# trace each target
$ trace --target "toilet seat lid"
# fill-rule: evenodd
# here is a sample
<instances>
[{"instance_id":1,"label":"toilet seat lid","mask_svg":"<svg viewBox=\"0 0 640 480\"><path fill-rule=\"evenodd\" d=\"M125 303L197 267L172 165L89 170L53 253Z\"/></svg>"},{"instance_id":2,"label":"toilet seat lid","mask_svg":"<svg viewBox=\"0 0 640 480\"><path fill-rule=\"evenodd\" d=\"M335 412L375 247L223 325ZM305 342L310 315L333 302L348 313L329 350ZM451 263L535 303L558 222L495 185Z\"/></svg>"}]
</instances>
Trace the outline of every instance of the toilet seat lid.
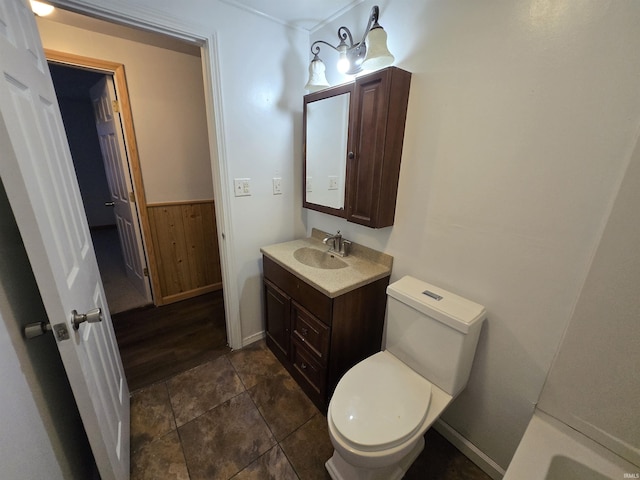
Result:
<instances>
[{"instance_id":1,"label":"toilet seat lid","mask_svg":"<svg viewBox=\"0 0 640 480\"><path fill-rule=\"evenodd\" d=\"M431 383L425 379L388 352L380 352L359 363L347 372L339 382L330 403L330 412L332 421L341 435L358 449L372 451L387 449L403 442L416 432L422 425L429 406L431 395Z\"/></svg>"}]
</instances>

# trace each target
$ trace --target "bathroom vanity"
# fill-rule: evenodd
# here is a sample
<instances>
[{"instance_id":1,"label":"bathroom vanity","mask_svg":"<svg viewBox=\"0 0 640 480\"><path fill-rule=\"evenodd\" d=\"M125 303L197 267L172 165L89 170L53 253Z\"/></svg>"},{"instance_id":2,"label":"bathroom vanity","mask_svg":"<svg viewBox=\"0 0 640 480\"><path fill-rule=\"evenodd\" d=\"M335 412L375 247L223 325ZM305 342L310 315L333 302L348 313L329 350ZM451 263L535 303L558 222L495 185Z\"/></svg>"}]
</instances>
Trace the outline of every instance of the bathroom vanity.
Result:
<instances>
[{"instance_id":1,"label":"bathroom vanity","mask_svg":"<svg viewBox=\"0 0 640 480\"><path fill-rule=\"evenodd\" d=\"M314 228L311 237L263 247L264 294L266 318L266 343L319 409L325 412L332 393L343 374L355 364L380 350L383 330L386 302L386 288L389 283L393 257L357 244L351 244L351 254L342 258L328 252L329 247L321 242L328 235Z\"/></svg>"}]
</instances>

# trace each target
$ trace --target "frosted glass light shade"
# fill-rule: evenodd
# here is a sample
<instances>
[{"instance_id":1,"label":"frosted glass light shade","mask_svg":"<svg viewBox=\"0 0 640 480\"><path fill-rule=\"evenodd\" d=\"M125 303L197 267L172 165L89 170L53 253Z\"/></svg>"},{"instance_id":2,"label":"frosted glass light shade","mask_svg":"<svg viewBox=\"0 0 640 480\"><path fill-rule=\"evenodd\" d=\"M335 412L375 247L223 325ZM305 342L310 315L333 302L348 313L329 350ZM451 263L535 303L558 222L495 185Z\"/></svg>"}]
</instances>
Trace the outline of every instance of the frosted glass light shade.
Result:
<instances>
[{"instance_id":1,"label":"frosted glass light shade","mask_svg":"<svg viewBox=\"0 0 640 480\"><path fill-rule=\"evenodd\" d=\"M382 27L374 27L369 32L366 38L365 42L367 50L365 58L362 64L362 69L367 70L376 70L390 65L394 62L394 57L389 51L387 47L387 35Z\"/></svg>"},{"instance_id":2,"label":"frosted glass light shade","mask_svg":"<svg viewBox=\"0 0 640 480\"><path fill-rule=\"evenodd\" d=\"M346 53L346 46L345 49L342 51L340 53L339 59L336 66L338 71L341 73L346 73L349 69L351 65Z\"/></svg>"},{"instance_id":3,"label":"frosted glass light shade","mask_svg":"<svg viewBox=\"0 0 640 480\"><path fill-rule=\"evenodd\" d=\"M31 9L36 15L41 16L46 16L52 13L54 9L54 6L35 0L30 0Z\"/></svg>"},{"instance_id":4,"label":"frosted glass light shade","mask_svg":"<svg viewBox=\"0 0 640 480\"><path fill-rule=\"evenodd\" d=\"M319 57L315 56L309 66L309 79L305 87L306 90L313 92L330 86L326 78L325 72L326 68L324 64Z\"/></svg>"}]
</instances>

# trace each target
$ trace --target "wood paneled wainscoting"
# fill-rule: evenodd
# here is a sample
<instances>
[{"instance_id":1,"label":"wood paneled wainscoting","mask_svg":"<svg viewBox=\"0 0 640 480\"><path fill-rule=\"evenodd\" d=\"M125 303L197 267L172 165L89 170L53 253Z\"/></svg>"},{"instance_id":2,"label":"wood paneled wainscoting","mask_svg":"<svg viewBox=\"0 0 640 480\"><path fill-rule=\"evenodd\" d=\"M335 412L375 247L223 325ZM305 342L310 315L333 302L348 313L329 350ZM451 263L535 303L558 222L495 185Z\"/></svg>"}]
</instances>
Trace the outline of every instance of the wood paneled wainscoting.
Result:
<instances>
[{"instance_id":1,"label":"wood paneled wainscoting","mask_svg":"<svg viewBox=\"0 0 640 480\"><path fill-rule=\"evenodd\" d=\"M160 292L156 292L156 304L167 304L213 291L222 289L222 280L214 205L212 199L203 201L173 202L148 204L147 209L152 239Z\"/></svg>"}]
</instances>

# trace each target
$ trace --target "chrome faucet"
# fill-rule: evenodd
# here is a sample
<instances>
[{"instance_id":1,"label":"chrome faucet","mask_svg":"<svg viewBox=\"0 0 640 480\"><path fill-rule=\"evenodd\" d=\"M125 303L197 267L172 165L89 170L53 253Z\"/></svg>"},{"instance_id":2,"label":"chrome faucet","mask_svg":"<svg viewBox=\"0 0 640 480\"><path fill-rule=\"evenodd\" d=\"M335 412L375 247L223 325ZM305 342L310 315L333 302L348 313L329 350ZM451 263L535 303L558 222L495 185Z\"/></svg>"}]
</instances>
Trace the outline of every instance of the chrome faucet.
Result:
<instances>
[{"instance_id":1,"label":"chrome faucet","mask_svg":"<svg viewBox=\"0 0 640 480\"><path fill-rule=\"evenodd\" d=\"M351 242L343 238L339 230L335 235L328 234L323 240L323 243L329 245L329 242L331 242L329 251L327 252L333 253L339 256L344 257L348 255L348 248L351 244Z\"/></svg>"}]
</instances>

